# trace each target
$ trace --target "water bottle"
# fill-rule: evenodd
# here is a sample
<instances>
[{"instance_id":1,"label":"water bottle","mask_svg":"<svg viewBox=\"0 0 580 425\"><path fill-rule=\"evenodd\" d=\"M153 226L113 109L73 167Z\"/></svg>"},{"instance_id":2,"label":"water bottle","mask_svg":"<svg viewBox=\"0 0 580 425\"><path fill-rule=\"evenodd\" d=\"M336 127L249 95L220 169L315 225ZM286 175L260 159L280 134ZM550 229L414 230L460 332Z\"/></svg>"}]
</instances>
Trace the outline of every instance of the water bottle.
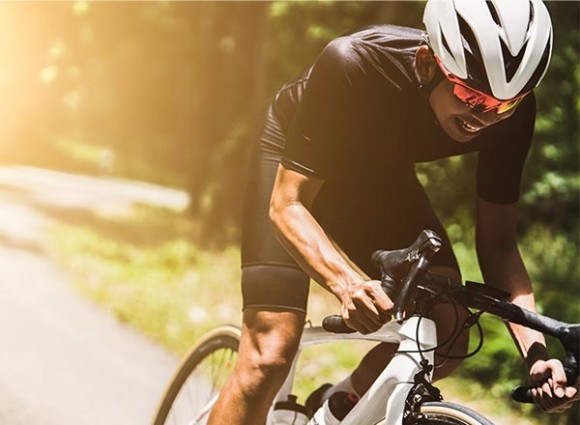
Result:
<instances>
[{"instance_id":1,"label":"water bottle","mask_svg":"<svg viewBox=\"0 0 580 425\"><path fill-rule=\"evenodd\" d=\"M297 396L290 394L286 401L278 402L275 405L272 413L273 425L307 425L308 417L306 414L306 410L304 406L300 405L296 402Z\"/></svg>"},{"instance_id":2,"label":"water bottle","mask_svg":"<svg viewBox=\"0 0 580 425\"><path fill-rule=\"evenodd\" d=\"M352 409L358 400L356 395L341 391L331 394L331 397L320 407L307 425L338 425Z\"/></svg>"}]
</instances>

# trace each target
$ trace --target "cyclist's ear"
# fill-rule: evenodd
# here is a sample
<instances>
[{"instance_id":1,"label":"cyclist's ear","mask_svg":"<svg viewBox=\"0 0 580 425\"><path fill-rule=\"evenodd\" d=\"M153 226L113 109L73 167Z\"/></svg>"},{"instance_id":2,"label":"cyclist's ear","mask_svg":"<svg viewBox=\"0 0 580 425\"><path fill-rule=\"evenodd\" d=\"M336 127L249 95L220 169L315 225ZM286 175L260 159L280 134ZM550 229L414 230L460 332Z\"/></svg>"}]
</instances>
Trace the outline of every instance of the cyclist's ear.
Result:
<instances>
[{"instance_id":1,"label":"cyclist's ear","mask_svg":"<svg viewBox=\"0 0 580 425\"><path fill-rule=\"evenodd\" d=\"M430 48L426 45L422 45L417 48L415 59L415 66L418 78L423 86L431 82L435 76L438 70L438 67L434 55Z\"/></svg>"}]
</instances>

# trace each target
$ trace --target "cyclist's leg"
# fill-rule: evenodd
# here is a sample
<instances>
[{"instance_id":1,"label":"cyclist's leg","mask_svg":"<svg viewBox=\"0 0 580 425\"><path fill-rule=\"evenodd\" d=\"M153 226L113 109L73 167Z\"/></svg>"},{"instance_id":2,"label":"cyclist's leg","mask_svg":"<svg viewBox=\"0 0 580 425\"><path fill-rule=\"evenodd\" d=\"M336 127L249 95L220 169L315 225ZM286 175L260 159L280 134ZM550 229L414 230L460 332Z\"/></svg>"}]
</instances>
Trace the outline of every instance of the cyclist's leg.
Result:
<instances>
[{"instance_id":1,"label":"cyclist's leg","mask_svg":"<svg viewBox=\"0 0 580 425\"><path fill-rule=\"evenodd\" d=\"M283 383L289 371L297 350L305 321L309 279L301 270L288 266L253 265L242 268L242 284L244 304L243 324L237 363L217 402L212 411L209 424L220 425L264 424L268 410L277 392Z\"/></svg>"},{"instance_id":2,"label":"cyclist's leg","mask_svg":"<svg viewBox=\"0 0 580 425\"><path fill-rule=\"evenodd\" d=\"M290 368L291 362L295 355L304 322L305 313L296 310L282 311L262 311L252 308L247 308L244 312L244 321L236 366L211 413L209 424L224 425L264 424L270 406L277 392L284 381Z\"/></svg>"},{"instance_id":3,"label":"cyclist's leg","mask_svg":"<svg viewBox=\"0 0 580 425\"><path fill-rule=\"evenodd\" d=\"M296 264L274 236L269 217L269 203L281 152L279 145L283 143L277 125L269 115L261 143L254 152L245 197L244 215L242 229L242 289L244 305L244 319L237 364L210 416L210 424L216 425L255 424L264 424L268 410L278 390L283 383L296 352L304 323L309 286L309 278Z\"/></svg>"}]
</instances>

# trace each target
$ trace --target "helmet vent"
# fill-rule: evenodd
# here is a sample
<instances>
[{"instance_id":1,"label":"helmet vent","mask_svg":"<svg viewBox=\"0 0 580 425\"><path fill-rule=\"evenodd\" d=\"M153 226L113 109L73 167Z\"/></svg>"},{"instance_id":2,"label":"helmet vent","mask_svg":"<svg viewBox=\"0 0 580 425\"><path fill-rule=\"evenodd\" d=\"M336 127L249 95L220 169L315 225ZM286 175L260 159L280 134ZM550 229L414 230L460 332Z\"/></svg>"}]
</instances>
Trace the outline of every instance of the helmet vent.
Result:
<instances>
[{"instance_id":1,"label":"helmet vent","mask_svg":"<svg viewBox=\"0 0 580 425\"><path fill-rule=\"evenodd\" d=\"M522 91L524 92L531 90L536 86L541 79L546 70L549 62L550 56L551 51L552 37L550 37L543 53L542 58L535 71L534 74Z\"/></svg>"},{"instance_id":2,"label":"helmet vent","mask_svg":"<svg viewBox=\"0 0 580 425\"><path fill-rule=\"evenodd\" d=\"M477 40L471 28L463 18L459 15L457 15L464 48L466 50L470 53L480 58L481 54Z\"/></svg>"},{"instance_id":3,"label":"helmet vent","mask_svg":"<svg viewBox=\"0 0 580 425\"><path fill-rule=\"evenodd\" d=\"M506 80L509 84L513 78L519 67L522 62L526 50L527 44L527 40L526 42L520 51L514 58L511 54L503 39L500 39L501 46L503 59L505 68Z\"/></svg>"},{"instance_id":4,"label":"helmet vent","mask_svg":"<svg viewBox=\"0 0 580 425\"><path fill-rule=\"evenodd\" d=\"M439 28L441 41L445 50L451 54L451 50L449 46L446 37L440 25Z\"/></svg>"},{"instance_id":5,"label":"helmet vent","mask_svg":"<svg viewBox=\"0 0 580 425\"><path fill-rule=\"evenodd\" d=\"M489 91L489 84L484 65L482 61L482 56L480 48L474 33L473 31L466 21L459 15L457 15L460 29L468 73L468 80L477 87L488 93Z\"/></svg>"},{"instance_id":6,"label":"helmet vent","mask_svg":"<svg viewBox=\"0 0 580 425\"><path fill-rule=\"evenodd\" d=\"M496 24L500 27L502 26L499 16L495 7L492 1L485 1L485 3L488 7L492 18Z\"/></svg>"}]
</instances>

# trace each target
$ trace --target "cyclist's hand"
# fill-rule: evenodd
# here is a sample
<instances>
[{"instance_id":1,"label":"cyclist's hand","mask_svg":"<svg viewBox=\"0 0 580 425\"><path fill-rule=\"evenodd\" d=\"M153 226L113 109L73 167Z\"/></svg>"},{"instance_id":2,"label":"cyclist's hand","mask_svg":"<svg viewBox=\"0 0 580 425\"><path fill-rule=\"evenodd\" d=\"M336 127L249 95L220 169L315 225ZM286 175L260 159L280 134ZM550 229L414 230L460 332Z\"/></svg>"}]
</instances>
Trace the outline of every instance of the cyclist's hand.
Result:
<instances>
[{"instance_id":1,"label":"cyclist's hand","mask_svg":"<svg viewBox=\"0 0 580 425\"><path fill-rule=\"evenodd\" d=\"M381 282L372 280L353 285L343 294L342 299L341 315L348 326L364 334L372 333L379 329L382 325L390 320L389 310L393 308L394 304L382 289Z\"/></svg>"},{"instance_id":2,"label":"cyclist's hand","mask_svg":"<svg viewBox=\"0 0 580 425\"><path fill-rule=\"evenodd\" d=\"M565 373L561 362L555 358L548 360L539 360L534 363L530 369L530 383L533 388L532 392L535 404L541 407L544 411L552 413L561 413L573 406L575 401L580 400L579 383L578 378L574 386L567 386Z\"/></svg>"}]
</instances>

